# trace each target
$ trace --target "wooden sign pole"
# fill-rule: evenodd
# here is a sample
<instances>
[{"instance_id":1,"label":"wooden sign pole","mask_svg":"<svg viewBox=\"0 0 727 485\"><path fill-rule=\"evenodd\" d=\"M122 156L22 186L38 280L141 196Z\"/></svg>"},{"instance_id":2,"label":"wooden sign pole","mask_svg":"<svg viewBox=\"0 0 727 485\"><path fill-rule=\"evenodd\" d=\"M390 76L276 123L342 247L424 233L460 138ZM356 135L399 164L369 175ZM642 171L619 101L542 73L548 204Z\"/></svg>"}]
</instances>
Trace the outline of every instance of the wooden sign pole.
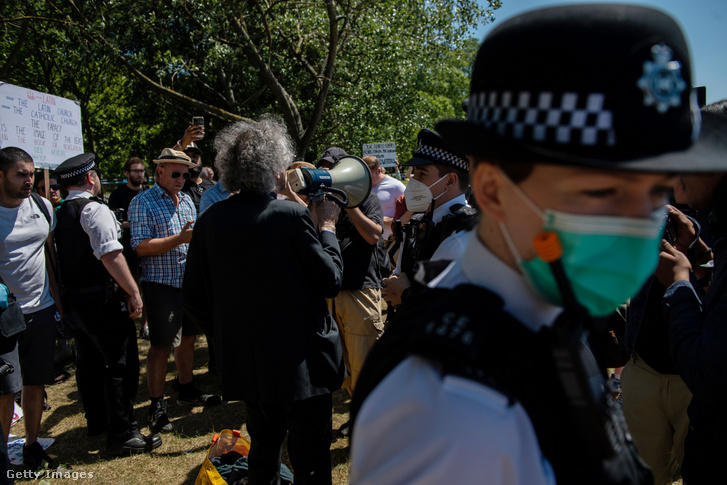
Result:
<instances>
[{"instance_id":1,"label":"wooden sign pole","mask_svg":"<svg viewBox=\"0 0 727 485\"><path fill-rule=\"evenodd\" d=\"M45 195L46 199L50 200L50 193L49 172L50 174L49 169L45 168L44 170L43 168L43 174L45 185Z\"/></svg>"}]
</instances>

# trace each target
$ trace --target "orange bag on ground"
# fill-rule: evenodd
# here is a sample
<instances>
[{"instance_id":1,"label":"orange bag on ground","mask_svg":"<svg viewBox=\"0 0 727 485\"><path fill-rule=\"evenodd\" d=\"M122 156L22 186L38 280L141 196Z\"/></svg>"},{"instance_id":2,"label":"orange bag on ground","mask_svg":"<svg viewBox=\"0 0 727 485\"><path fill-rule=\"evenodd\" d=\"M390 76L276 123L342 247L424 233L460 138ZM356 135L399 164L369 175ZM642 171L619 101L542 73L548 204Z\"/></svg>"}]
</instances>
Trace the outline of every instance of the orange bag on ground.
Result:
<instances>
[{"instance_id":1,"label":"orange bag on ground","mask_svg":"<svg viewBox=\"0 0 727 485\"><path fill-rule=\"evenodd\" d=\"M249 452L250 442L240 434L240 430L233 430L226 429L218 433L213 434L212 445L209 449L199 473L195 481L195 485L227 485L227 482L222 478L213 464L212 465L211 459L225 454L231 451L235 451L243 456L247 456Z\"/></svg>"}]
</instances>

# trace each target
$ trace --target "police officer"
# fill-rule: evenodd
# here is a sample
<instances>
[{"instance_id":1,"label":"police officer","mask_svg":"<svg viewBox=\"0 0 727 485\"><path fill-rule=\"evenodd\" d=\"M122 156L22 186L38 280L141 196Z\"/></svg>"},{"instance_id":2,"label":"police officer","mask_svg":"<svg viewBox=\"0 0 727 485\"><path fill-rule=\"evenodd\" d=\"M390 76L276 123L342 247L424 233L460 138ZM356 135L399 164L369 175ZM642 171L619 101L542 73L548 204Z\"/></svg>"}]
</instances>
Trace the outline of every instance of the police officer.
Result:
<instances>
[{"instance_id":1,"label":"police officer","mask_svg":"<svg viewBox=\"0 0 727 485\"><path fill-rule=\"evenodd\" d=\"M451 150L438 133L428 129L421 129L417 138L417 145L412 158L405 165L413 168L413 174L404 192L407 210L401 218L409 220L406 224L394 223L395 236L400 243L400 255L391 277L383 279L382 297L394 307L400 306L403 296L408 295L414 279L416 263L433 259L440 261L451 261L460 255L464 247L464 231L473 227L477 218L477 211L469 206L465 193L469 185L469 162L466 157Z\"/></svg>"},{"instance_id":2,"label":"police officer","mask_svg":"<svg viewBox=\"0 0 727 485\"><path fill-rule=\"evenodd\" d=\"M107 452L117 454L149 451L161 445L161 438L157 436L146 437L139 433L134 411L139 375L139 362L135 328L132 319L142 314L142 301L137 286L122 253L120 224L101 198L101 182L93 152L69 158L56 169L61 182L69 195L57 213L56 240L62 277L65 287L66 318L74 332L77 350L77 382L86 414L88 435L93 436L107 433Z\"/></svg>"},{"instance_id":3,"label":"police officer","mask_svg":"<svg viewBox=\"0 0 727 485\"><path fill-rule=\"evenodd\" d=\"M474 64L467 121L440 121L435 127L447 142L468 154L473 195L481 212L480 223L471 233L462 256L428 284L435 287L406 303L397 324L390 326L366 360L352 404L353 434L350 483L391 483L590 484L653 484L653 477L637 454L619 409L606 385L605 369L587 338L598 330L596 319L611 313L641 288L656 266L666 212L666 198L677 171L725 171L726 154L694 141L707 118L701 118L691 91L690 61L686 42L675 20L656 10L627 5L588 4L535 10L500 25L484 40Z\"/></svg>"}]
</instances>

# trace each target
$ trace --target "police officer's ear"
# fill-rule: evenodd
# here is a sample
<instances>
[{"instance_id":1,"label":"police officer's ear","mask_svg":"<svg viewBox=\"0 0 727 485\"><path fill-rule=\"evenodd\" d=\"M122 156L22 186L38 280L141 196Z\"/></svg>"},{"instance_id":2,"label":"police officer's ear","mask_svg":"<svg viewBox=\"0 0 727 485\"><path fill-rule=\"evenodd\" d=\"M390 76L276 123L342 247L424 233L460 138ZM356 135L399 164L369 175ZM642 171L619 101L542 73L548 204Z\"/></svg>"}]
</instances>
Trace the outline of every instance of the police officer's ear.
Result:
<instances>
[{"instance_id":1,"label":"police officer's ear","mask_svg":"<svg viewBox=\"0 0 727 485\"><path fill-rule=\"evenodd\" d=\"M459 183L459 178L456 172L454 171L453 171L447 174L447 176L446 183L448 187L452 187L452 188L456 187Z\"/></svg>"},{"instance_id":2,"label":"police officer's ear","mask_svg":"<svg viewBox=\"0 0 727 485\"><path fill-rule=\"evenodd\" d=\"M472 190L472 194L479 208L486 214L496 221L504 221L504 205L502 197L503 191L507 182L504 180L503 175L497 165L481 160L477 161L471 160L470 169L470 183Z\"/></svg>"}]
</instances>

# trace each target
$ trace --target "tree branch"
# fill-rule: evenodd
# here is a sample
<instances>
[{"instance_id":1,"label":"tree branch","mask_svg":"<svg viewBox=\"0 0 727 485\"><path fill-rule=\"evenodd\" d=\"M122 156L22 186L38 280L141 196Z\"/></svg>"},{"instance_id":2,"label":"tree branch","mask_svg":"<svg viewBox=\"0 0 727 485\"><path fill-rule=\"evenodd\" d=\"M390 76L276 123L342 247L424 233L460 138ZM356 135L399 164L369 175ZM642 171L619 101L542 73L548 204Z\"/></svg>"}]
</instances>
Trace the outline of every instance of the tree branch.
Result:
<instances>
[{"instance_id":1,"label":"tree branch","mask_svg":"<svg viewBox=\"0 0 727 485\"><path fill-rule=\"evenodd\" d=\"M321 78L321 84L310 121L302 139L299 153L304 153L311 144L313 137L322 117L334 70L339 39L338 22L336 8L333 0L325 0L326 8L329 20L329 43L325 66Z\"/></svg>"},{"instance_id":2,"label":"tree branch","mask_svg":"<svg viewBox=\"0 0 727 485\"><path fill-rule=\"evenodd\" d=\"M243 51L249 62L259 70L261 79L266 86L271 90L279 104L286 124L291 135L297 143L301 140L304 131L300 114L294 101L272 72L268 64L264 62L256 46L248 33L245 22L241 15L236 15L231 12L228 16L231 23L238 33L245 41L242 45Z\"/></svg>"},{"instance_id":3,"label":"tree branch","mask_svg":"<svg viewBox=\"0 0 727 485\"><path fill-rule=\"evenodd\" d=\"M226 121L234 122L242 120L247 121L252 121L246 118L200 101L163 86L150 78L133 66L126 57L120 53L103 38L99 37L102 43L112 50L115 55L132 74L138 78L153 91L164 95L182 102L198 110Z\"/></svg>"}]
</instances>

